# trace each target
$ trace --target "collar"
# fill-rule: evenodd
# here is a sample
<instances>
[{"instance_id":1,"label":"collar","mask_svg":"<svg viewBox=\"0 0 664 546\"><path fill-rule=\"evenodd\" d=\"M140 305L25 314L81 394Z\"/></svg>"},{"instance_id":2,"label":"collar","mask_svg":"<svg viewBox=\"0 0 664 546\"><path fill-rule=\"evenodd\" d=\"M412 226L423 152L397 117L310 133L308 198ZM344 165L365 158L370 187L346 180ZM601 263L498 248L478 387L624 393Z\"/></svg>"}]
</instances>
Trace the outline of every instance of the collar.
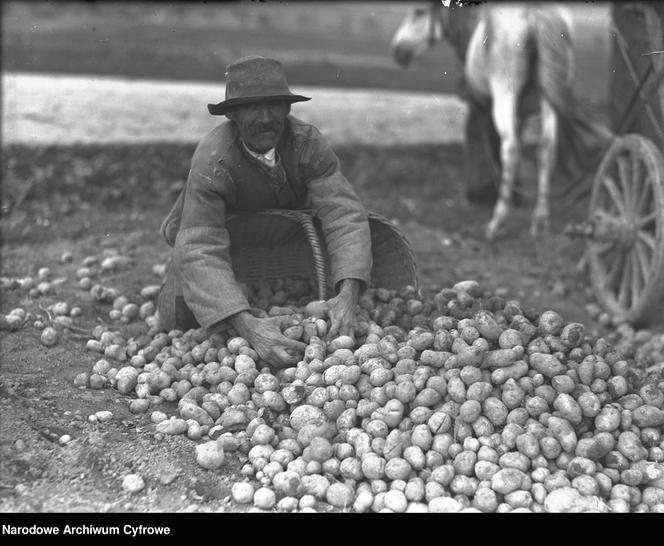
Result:
<instances>
[{"instance_id":1,"label":"collar","mask_svg":"<svg viewBox=\"0 0 664 546\"><path fill-rule=\"evenodd\" d=\"M244 141L241 141L244 148L248 153L262 163L269 167L273 167L277 164L277 159L276 148L272 148L272 149L264 153L258 153L253 151L248 148Z\"/></svg>"}]
</instances>

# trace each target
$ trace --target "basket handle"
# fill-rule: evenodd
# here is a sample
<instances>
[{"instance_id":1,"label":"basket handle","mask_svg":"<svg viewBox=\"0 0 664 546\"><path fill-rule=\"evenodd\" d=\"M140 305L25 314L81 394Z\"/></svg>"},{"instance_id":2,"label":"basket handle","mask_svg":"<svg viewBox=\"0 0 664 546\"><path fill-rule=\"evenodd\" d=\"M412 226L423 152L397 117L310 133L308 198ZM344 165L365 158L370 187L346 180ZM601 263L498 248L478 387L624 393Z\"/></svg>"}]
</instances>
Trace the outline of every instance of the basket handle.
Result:
<instances>
[{"instance_id":1,"label":"basket handle","mask_svg":"<svg viewBox=\"0 0 664 546\"><path fill-rule=\"evenodd\" d=\"M300 223L304 230L311 247L316 271L318 286L318 294L320 300L327 300L326 296L327 276L324 256L316 229L310 214L302 211L291 210L286 213Z\"/></svg>"}]
</instances>

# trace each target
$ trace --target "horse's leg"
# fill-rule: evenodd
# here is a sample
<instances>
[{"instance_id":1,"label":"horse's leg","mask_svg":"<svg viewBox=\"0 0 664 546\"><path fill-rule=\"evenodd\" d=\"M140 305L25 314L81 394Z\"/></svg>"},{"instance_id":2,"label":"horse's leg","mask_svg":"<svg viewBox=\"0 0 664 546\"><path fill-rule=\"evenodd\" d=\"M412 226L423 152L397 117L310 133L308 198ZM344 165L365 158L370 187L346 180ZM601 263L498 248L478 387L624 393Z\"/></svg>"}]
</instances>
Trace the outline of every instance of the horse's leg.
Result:
<instances>
[{"instance_id":1,"label":"horse's leg","mask_svg":"<svg viewBox=\"0 0 664 546\"><path fill-rule=\"evenodd\" d=\"M486 237L490 240L494 239L499 233L510 211L512 193L517 173L520 151L520 146L518 136L517 107L517 97L513 90L505 87L493 90L493 115L495 126L501 142L501 161L502 165L501 182L498 199L494 208L493 215L486 229Z\"/></svg>"},{"instance_id":2,"label":"horse's leg","mask_svg":"<svg viewBox=\"0 0 664 546\"><path fill-rule=\"evenodd\" d=\"M542 99L540 104L541 112L541 133L539 145L538 187L536 201L531 224L531 235L535 238L549 230L550 224L549 198L551 177L556 158L558 120L556 112L548 101Z\"/></svg>"}]
</instances>

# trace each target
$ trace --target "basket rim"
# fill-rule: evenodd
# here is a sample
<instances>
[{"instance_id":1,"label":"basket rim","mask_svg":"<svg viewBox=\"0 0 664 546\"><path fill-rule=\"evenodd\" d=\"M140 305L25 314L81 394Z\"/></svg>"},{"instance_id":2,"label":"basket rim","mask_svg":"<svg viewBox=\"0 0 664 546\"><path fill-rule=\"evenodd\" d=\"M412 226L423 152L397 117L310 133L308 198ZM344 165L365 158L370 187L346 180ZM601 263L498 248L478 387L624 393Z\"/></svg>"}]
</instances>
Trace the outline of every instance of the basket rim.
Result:
<instances>
[{"instance_id":1,"label":"basket rim","mask_svg":"<svg viewBox=\"0 0 664 546\"><path fill-rule=\"evenodd\" d=\"M319 296L324 299L326 289L330 284L326 263L329 259L324 241L316 228L320 227L320 218L313 209L268 209L263 211L251 212L235 212L227 214L227 223L240 218L281 217L300 224L309 243L309 247L311 251L319 287ZM372 211L367 211L367 219L371 228L372 223L377 223L389 230L390 238L396 237L402 249L406 249L403 262L410 282L403 283L413 285L417 290L420 286L419 271L414 250L403 232L391 221L386 217ZM375 237L383 237L385 232L371 229L372 244ZM374 253L374 265L370 276L373 280L376 264ZM318 225L313 224L314 220L318 222ZM377 246L373 243L372 249ZM236 248L235 252L241 251Z\"/></svg>"}]
</instances>

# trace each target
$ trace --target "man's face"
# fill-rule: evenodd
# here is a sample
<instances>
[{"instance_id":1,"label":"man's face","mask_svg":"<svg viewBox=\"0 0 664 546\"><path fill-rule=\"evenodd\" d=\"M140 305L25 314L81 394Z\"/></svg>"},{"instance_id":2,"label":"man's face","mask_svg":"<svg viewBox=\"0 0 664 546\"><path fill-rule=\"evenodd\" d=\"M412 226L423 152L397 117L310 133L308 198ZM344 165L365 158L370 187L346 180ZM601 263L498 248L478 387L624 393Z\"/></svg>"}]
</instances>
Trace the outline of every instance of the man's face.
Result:
<instances>
[{"instance_id":1,"label":"man's face","mask_svg":"<svg viewBox=\"0 0 664 546\"><path fill-rule=\"evenodd\" d=\"M276 146L283 132L286 118L290 111L290 103L278 100L272 100L236 106L226 116L236 123L242 139L249 149L258 153L264 153Z\"/></svg>"}]
</instances>

